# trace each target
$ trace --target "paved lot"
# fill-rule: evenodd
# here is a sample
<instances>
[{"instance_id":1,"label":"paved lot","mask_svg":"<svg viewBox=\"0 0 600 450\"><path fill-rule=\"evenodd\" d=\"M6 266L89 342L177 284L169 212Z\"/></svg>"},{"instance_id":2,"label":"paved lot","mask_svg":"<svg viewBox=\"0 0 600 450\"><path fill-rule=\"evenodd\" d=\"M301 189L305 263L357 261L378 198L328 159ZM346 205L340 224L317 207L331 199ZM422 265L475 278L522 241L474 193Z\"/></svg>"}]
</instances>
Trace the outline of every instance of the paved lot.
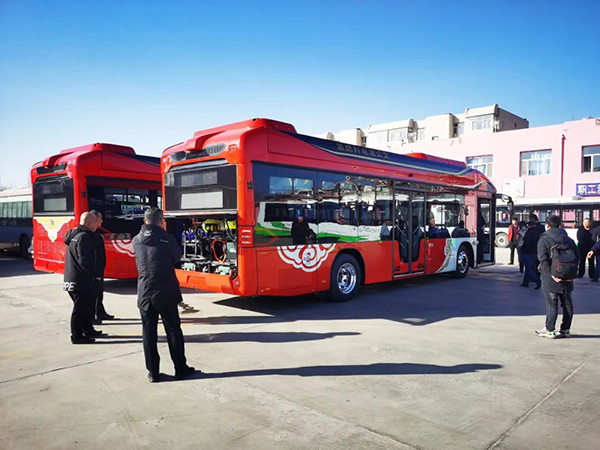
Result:
<instances>
[{"instance_id":1,"label":"paved lot","mask_svg":"<svg viewBox=\"0 0 600 450\"><path fill-rule=\"evenodd\" d=\"M599 331L600 287L585 279L576 281L574 339L548 340L535 337L533 330L543 326L544 305L541 292L519 287L518 269L503 265L472 272L466 280L455 280L442 276L367 287L356 301L333 305L312 296L292 299L265 298L249 300L207 293L184 292L184 299L198 311L183 315L188 361L207 374L187 381L151 384L146 381L141 343L141 326L135 302L135 282L108 281L105 306L121 319L98 327L111 335L92 346L72 346L69 341L70 300L61 290L61 276L33 273L29 263L2 255L0 263L0 449L144 448L255 449L596 449L600 440L600 335ZM161 344L162 372L173 374L165 342Z\"/></svg>"}]
</instances>

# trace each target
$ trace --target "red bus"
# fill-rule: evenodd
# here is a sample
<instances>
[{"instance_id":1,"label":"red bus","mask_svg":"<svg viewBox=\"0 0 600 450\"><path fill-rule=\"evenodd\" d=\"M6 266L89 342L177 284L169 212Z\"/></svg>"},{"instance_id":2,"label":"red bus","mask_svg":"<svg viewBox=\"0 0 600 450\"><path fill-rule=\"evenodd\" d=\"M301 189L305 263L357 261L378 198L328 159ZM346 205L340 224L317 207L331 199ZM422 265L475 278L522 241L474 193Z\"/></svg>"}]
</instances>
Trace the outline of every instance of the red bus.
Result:
<instances>
[{"instance_id":1,"label":"red bus","mask_svg":"<svg viewBox=\"0 0 600 450\"><path fill-rule=\"evenodd\" d=\"M267 119L254 119L194 133L193 138L165 150L162 155L163 195L168 231L178 239L184 252L177 274L182 286L243 296L271 295L286 296L325 291L336 301L352 298L361 285L438 273L450 273L459 278L466 276L469 268L495 261L493 244L495 208L495 188L485 176L461 163L421 154L406 156L298 134L292 125Z\"/></svg>"},{"instance_id":2,"label":"red bus","mask_svg":"<svg viewBox=\"0 0 600 450\"><path fill-rule=\"evenodd\" d=\"M161 189L160 172L160 158L137 155L132 147L101 143L97 143L64 150L34 165L31 171L33 199L34 268L41 271L63 273L65 252L64 236L69 229L76 227L83 212L95 209L103 214L103 234L105 241L107 264L105 274L106 278L136 278L137 274L132 245L132 239L139 231L143 222L143 213L146 208L159 205Z\"/></svg>"}]
</instances>

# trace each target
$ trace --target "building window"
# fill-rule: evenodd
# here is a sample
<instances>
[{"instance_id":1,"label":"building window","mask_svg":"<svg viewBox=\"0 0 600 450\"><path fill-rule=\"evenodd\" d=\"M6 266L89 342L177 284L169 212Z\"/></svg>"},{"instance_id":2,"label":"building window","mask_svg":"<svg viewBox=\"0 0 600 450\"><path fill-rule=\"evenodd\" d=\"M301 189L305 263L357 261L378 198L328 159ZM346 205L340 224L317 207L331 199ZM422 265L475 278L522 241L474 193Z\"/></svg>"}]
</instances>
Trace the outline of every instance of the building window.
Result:
<instances>
[{"instance_id":1,"label":"building window","mask_svg":"<svg viewBox=\"0 0 600 450\"><path fill-rule=\"evenodd\" d=\"M454 132L453 137L458 137L463 135L464 133L464 122L459 122L455 124L454 125Z\"/></svg>"},{"instance_id":2,"label":"building window","mask_svg":"<svg viewBox=\"0 0 600 450\"><path fill-rule=\"evenodd\" d=\"M583 147L583 172L600 172L600 146L590 146L588 147Z\"/></svg>"},{"instance_id":3,"label":"building window","mask_svg":"<svg viewBox=\"0 0 600 450\"><path fill-rule=\"evenodd\" d=\"M361 139L361 144L363 147L367 145L367 138L366 136L362 136Z\"/></svg>"},{"instance_id":4,"label":"building window","mask_svg":"<svg viewBox=\"0 0 600 450\"><path fill-rule=\"evenodd\" d=\"M405 128L399 128L397 129L393 129L389 130L388 135L388 142L401 142L406 140L407 138L407 129Z\"/></svg>"},{"instance_id":5,"label":"building window","mask_svg":"<svg viewBox=\"0 0 600 450\"><path fill-rule=\"evenodd\" d=\"M425 128L418 128L417 133L417 140L424 140L425 138Z\"/></svg>"},{"instance_id":6,"label":"building window","mask_svg":"<svg viewBox=\"0 0 600 450\"><path fill-rule=\"evenodd\" d=\"M439 136L432 136L431 140L434 141L435 141L439 140Z\"/></svg>"},{"instance_id":7,"label":"building window","mask_svg":"<svg viewBox=\"0 0 600 450\"><path fill-rule=\"evenodd\" d=\"M551 150L545 150L541 151L533 151L521 153L521 176L526 176L547 175L551 173Z\"/></svg>"},{"instance_id":8,"label":"building window","mask_svg":"<svg viewBox=\"0 0 600 450\"><path fill-rule=\"evenodd\" d=\"M492 123L493 115L483 115L485 116L480 116L472 118L471 121L472 125L472 129L473 131L486 129L491 129L492 127Z\"/></svg>"},{"instance_id":9,"label":"building window","mask_svg":"<svg viewBox=\"0 0 600 450\"><path fill-rule=\"evenodd\" d=\"M474 157L468 157L466 162L468 167L479 171L488 177L491 177L493 173L492 169L493 167L493 156L476 156Z\"/></svg>"}]
</instances>

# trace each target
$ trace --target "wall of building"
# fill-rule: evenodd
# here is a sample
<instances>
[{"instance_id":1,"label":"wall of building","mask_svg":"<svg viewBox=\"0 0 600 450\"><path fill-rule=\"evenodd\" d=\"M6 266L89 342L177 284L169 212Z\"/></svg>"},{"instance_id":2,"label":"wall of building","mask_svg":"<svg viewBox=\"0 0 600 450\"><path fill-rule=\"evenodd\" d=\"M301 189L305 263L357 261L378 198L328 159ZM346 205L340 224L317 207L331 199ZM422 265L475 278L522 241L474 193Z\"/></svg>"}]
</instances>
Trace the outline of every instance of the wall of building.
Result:
<instances>
[{"instance_id":1,"label":"wall of building","mask_svg":"<svg viewBox=\"0 0 600 450\"><path fill-rule=\"evenodd\" d=\"M421 152L465 162L468 157L493 155L493 171L491 180L499 191L516 197L535 198L571 197L577 196L576 183L600 183L600 172L583 173L583 146L600 145L600 119L591 118L557 125L494 133L475 133L452 139L437 141L426 140L404 145L395 143L381 149L400 153ZM551 172L547 175L521 176L521 156L523 152L551 150Z\"/></svg>"}]
</instances>

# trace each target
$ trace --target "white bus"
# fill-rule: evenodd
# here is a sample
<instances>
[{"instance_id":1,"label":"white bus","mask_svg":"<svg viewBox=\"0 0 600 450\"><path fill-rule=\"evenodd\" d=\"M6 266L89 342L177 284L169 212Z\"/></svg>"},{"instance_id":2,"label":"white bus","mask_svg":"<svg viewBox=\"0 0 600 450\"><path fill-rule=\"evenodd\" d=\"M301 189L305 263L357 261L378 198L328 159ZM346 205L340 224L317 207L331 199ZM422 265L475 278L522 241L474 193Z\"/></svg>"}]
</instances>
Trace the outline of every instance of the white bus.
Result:
<instances>
[{"instance_id":1,"label":"white bus","mask_svg":"<svg viewBox=\"0 0 600 450\"><path fill-rule=\"evenodd\" d=\"M23 188L0 191L0 250L18 251L21 256L25 258L29 256L29 250L32 240L32 199L31 188Z\"/></svg>"},{"instance_id":2,"label":"white bus","mask_svg":"<svg viewBox=\"0 0 600 450\"><path fill-rule=\"evenodd\" d=\"M563 222L563 227L572 239L576 240L577 229L582 225L585 218L591 218L593 227L600 225L600 197L594 198L573 197L571 198L551 198L529 199L515 199L513 216L517 217L519 221L523 221L527 222L529 214L536 214L541 224L543 224L548 216L553 215L557 215L561 217ZM508 242L507 230L511 220L511 216L508 210L507 204L498 199L496 213L497 217L496 230L496 245L499 247L508 247Z\"/></svg>"}]
</instances>

